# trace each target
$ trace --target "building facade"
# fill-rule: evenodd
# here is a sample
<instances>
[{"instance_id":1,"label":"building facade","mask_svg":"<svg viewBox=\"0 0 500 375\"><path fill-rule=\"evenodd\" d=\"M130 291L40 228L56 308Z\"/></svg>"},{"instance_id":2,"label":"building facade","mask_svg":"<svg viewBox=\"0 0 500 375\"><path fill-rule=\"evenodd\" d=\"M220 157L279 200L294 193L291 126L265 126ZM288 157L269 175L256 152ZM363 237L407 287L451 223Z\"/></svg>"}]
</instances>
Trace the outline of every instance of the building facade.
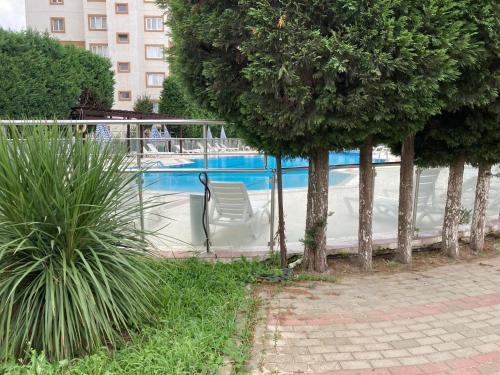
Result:
<instances>
[{"instance_id":1,"label":"building facade","mask_svg":"<svg viewBox=\"0 0 500 375\"><path fill-rule=\"evenodd\" d=\"M168 44L164 22L164 11L158 8L153 0L26 0L26 27L39 31L47 31L64 44L70 43L111 59L115 73L115 86L114 109L131 110L137 97L149 95L155 102L159 99L164 78L168 75L168 66L164 58L164 50Z\"/></svg>"}]
</instances>

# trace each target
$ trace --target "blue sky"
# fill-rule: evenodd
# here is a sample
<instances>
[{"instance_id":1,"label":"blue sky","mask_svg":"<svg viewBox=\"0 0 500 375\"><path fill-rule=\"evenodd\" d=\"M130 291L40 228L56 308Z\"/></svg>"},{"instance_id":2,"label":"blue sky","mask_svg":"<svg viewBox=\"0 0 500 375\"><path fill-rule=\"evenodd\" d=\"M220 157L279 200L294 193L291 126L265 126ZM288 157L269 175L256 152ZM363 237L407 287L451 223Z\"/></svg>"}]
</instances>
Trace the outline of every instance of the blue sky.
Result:
<instances>
[{"instance_id":1,"label":"blue sky","mask_svg":"<svg viewBox=\"0 0 500 375\"><path fill-rule=\"evenodd\" d=\"M25 28L25 0L0 0L0 27L7 29L20 30Z\"/></svg>"}]
</instances>

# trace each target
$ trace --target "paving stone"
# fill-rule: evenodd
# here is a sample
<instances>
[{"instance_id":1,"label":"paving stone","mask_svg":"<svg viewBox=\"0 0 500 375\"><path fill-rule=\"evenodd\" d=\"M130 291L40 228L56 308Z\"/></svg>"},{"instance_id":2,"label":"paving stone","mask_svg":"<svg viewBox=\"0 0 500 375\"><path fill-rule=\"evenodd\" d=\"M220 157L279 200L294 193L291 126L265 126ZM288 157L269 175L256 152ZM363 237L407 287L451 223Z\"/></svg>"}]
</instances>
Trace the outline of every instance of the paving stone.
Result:
<instances>
[{"instance_id":1,"label":"paving stone","mask_svg":"<svg viewBox=\"0 0 500 375\"><path fill-rule=\"evenodd\" d=\"M322 356L327 360L325 361L343 361L354 360L354 358L352 354L350 353L344 352L346 353L326 353Z\"/></svg>"},{"instance_id":2,"label":"paving stone","mask_svg":"<svg viewBox=\"0 0 500 375\"><path fill-rule=\"evenodd\" d=\"M482 375L500 373L500 271L500 257L486 260L494 266L493 270L475 262L441 267L418 273L375 274L357 277L346 277L336 284L308 283L307 289L301 284L297 287L308 291L307 296L290 292L296 286L286 287L268 300L268 320L260 325L255 341L260 346L250 367L250 375L289 375L298 373L325 375L422 375L431 374L462 375L467 374Z\"/></svg>"},{"instance_id":3,"label":"paving stone","mask_svg":"<svg viewBox=\"0 0 500 375\"><path fill-rule=\"evenodd\" d=\"M363 352L353 353L354 358L358 360L366 360L381 359L384 357L383 356L381 352L371 351L369 352Z\"/></svg>"},{"instance_id":4,"label":"paving stone","mask_svg":"<svg viewBox=\"0 0 500 375\"><path fill-rule=\"evenodd\" d=\"M436 352L436 348L435 350L432 346L419 346L421 347L409 348L408 350L410 353L414 355L431 354Z\"/></svg>"},{"instance_id":5,"label":"paving stone","mask_svg":"<svg viewBox=\"0 0 500 375\"><path fill-rule=\"evenodd\" d=\"M409 355L410 353L406 350L396 349L394 350L388 350L382 351L382 353L383 357L388 358L396 358L405 357Z\"/></svg>"},{"instance_id":6,"label":"paving stone","mask_svg":"<svg viewBox=\"0 0 500 375\"><path fill-rule=\"evenodd\" d=\"M385 368L401 366L401 362L395 359L382 359L380 360L374 360L370 361L371 365L375 368Z\"/></svg>"},{"instance_id":7,"label":"paving stone","mask_svg":"<svg viewBox=\"0 0 500 375\"><path fill-rule=\"evenodd\" d=\"M350 370L363 369L371 368L371 366L369 362L363 361L340 361L339 363L341 368L344 369Z\"/></svg>"}]
</instances>

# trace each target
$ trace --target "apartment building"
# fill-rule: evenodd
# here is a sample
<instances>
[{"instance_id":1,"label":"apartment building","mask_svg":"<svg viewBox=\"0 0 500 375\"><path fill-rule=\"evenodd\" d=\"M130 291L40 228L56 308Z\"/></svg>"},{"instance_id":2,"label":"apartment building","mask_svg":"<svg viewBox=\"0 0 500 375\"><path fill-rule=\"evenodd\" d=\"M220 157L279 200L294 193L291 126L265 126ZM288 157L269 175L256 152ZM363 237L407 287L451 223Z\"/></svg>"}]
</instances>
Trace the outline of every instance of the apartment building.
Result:
<instances>
[{"instance_id":1,"label":"apartment building","mask_svg":"<svg viewBox=\"0 0 500 375\"><path fill-rule=\"evenodd\" d=\"M139 96L148 95L155 101L159 99L164 78L168 75L168 66L164 58L164 49L168 43L164 22L164 12L158 8L153 0L26 0L26 23L28 28L40 31L47 31L63 43L70 43L111 59L115 73L115 88L114 109L131 110L135 101Z\"/></svg>"}]
</instances>

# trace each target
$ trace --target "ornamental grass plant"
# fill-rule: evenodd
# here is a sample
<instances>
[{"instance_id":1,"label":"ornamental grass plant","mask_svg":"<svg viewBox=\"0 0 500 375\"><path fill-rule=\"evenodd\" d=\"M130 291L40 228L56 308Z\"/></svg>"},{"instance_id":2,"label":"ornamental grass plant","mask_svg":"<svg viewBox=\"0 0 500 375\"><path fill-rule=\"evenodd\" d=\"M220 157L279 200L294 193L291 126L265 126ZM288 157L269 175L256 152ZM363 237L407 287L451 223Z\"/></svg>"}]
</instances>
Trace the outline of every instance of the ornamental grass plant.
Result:
<instances>
[{"instance_id":1,"label":"ornamental grass plant","mask_svg":"<svg viewBox=\"0 0 500 375\"><path fill-rule=\"evenodd\" d=\"M103 347L115 347L145 320L152 316L155 304L152 291L150 262L144 262L148 246L138 225L140 210L133 187L137 174L125 172L128 166L125 152L101 143L88 141L73 133L70 127L38 125L0 128L0 356L2 360L20 359L30 354L30 350L42 351L49 360L69 359L89 353Z\"/></svg>"}]
</instances>

